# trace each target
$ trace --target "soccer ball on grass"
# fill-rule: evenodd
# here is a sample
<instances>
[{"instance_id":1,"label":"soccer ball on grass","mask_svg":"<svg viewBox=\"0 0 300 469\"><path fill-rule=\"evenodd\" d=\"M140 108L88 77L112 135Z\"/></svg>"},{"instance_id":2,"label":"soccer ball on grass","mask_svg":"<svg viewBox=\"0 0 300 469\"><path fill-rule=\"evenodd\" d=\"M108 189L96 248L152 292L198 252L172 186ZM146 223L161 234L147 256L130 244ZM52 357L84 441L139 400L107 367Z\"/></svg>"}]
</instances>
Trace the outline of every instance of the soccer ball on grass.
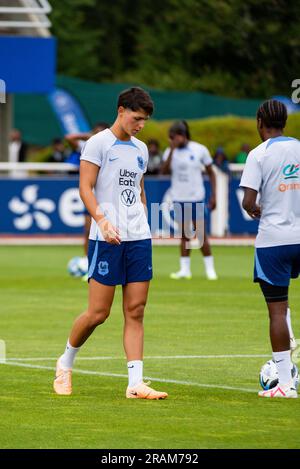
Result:
<instances>
[{"instance_id":1,"label":"soccer ball on grass","mask_svg":"<svg viewBox=\"0 0 300 469\"><path fill-rule=\"evenodd\" d=\"M81 257L78 256L74 257L68 262L67 269L70 275L76 277L82 277L87 274L88 270L88 261L86 257Z\"/></svg>"},{"instance_id":2,"label":"soccer ball on grass","mask_svg":"<svg viewBox=\"0 0 300 469\"><path fill-rule=\"evenodd\" d=\"M259 377L259 381L261 386L263 390L268 390L274 388L278 383L278 374L276 365L274 360L268 360L262 367L260 371ZM293 362L292 364L291 373L294 380L295 387L298 388L299 379L299 375L297 366Z\"/></svg>"}]
</instances>

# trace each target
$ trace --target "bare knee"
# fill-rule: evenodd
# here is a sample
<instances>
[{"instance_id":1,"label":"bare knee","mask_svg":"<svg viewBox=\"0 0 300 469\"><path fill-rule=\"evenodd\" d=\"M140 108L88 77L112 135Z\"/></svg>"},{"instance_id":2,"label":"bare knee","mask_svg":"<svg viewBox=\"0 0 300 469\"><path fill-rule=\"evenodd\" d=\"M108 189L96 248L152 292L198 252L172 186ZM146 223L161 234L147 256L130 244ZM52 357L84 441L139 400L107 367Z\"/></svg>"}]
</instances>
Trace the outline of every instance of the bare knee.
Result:
<instances>
[{"instance_id":1,"label":"bare knee","mask_svg":"<svg viewBox=\"0 0 300 469\"><path fill-rule=\"evenodd\" d=\"M87 314L89 321L90 328L91 327L96 327L99 325L103 324L109 316L110 312L110 310L106 308L99 307L99 308L88 309Z\"/></svg>"},{"instance_id":2,"label":"bare knee","mask_svg":"<svg viewBox=\"0 0 300 469\"><path fill-rule=\"evenodd\" d=\"M139 322L143 322L145 305L144 303L139 303L141 304L135 304L129 305L126 307L124 309L125 320L129 320Z\"/></svg>"}]
</instances>

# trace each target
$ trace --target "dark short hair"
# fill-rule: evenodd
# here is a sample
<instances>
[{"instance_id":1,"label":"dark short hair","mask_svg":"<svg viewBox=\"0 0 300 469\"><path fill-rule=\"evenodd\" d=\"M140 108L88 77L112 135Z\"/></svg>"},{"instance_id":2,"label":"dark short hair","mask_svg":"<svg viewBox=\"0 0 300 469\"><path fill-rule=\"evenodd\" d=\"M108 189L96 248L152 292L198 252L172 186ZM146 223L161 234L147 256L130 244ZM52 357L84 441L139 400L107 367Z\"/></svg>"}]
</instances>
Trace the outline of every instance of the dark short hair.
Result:
<instances>
[{"instance_id":1,"label":"dark short hair","mask_svg":"<svg viewBox=\"0 0 300 469\"><path fill-rule=\"evenodd\" d=\"M123 106L124 108L128 108L133 111L137 111L141 109L145 111L148 115L152 115L154 108L154 104L150 96L146 91L139 87L132 87L125 90L119 95L118 100L118 107Z\"/></svg>"},{"instance_id":2,"label":"dark short hair","mask_svg":"<svg viewBox=\"0 0 300 469\"><path fill-rule=\"evenodd\" d=\"M268 100L261 104L257 111L257 119L261 119L262 123L268 128L273 128L282 129L285 127L287 119L287 109L285 105L281 102L275 99L270 99L272 100Z\"/></svg>"},{"instance_id":3,"label":"dark short hair","mask_svg":"<svg viewBox=\"0 0 300 469\"><path fill-rule=\"evenodd\" d=\"M147 146L154 145L156 145L158 148L160 145L160 144L158 140L153 138L149 139L147 142Z\"/></svg>"},{"instance_id":4,"label":"dark short hair","mask_svg":"<svg viewBox=\"0 0 300 469\"><path fill-rule=\"evenodd\" d=\"M190 139L190 132L189 127L186 121L184 120L180 121L177 121L174 123L172 125L169 129L169 135L180 135L185 136L189 141Z\"/></svg>"}]
</instances>

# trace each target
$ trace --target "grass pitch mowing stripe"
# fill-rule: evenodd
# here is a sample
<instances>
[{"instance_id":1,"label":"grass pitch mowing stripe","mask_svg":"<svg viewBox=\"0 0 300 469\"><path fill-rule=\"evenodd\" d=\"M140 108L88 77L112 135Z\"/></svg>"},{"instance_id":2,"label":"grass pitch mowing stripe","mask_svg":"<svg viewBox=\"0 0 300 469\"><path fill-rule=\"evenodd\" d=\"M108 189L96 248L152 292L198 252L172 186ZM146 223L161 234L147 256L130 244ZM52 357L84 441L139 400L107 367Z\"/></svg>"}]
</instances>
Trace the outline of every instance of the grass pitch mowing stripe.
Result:
<instances>
[{"instance_id":1,"label":"grass pitch mowing stripe","mask_svg":"<svg viewBox=\"0 0 300 469\"><path fill-rule=\"evenodd\" d=\"M252 358L164 359L145 359L145 374L167 380L156 385L159 389L168 391L170 399L156 402L125 399L126 379L126 360L89 360L88 368L93 374L74 373L74 395L69 397L57 396L52 392L53 368L47 370L31 369L18 366L1 366L0 425L0 447L5 448L300 448L300 400L259 400L255 393L214 389L215 384L235 388L258 389L258 372L267 357ZM186 282L169 280L170 272L178 270L179 258L178 248L169 247L154 247L154 279L151 285L145 317L145 355L153 357L165 356L266 355L272 357L268 336L268 319L265 304L258 287L252 283L253 248L213 248L219 281L209 282L205 279L202 259L198 252L192 251L193 278ZM8 357L57 357L63 352L71 325L75 317L86 307L87 287L82 281L67 276L66 267L69 258L82 253L80 247L0 247L0 338L6 341ZM87 357L105 356L121 358L124 354L122 343L122 297L118 288L110 319L95 331L82 350ZM297 337L300 331L300 323L297 311L300 296L298 282L292 282L290 293L293 327ZM213 387L208 388L171 383L171 380L206 384ZM87 363L82 360L75 367L83 370ZM100 375L98 373L122 375L118 378Z\"/></svg>"}]
</instances>

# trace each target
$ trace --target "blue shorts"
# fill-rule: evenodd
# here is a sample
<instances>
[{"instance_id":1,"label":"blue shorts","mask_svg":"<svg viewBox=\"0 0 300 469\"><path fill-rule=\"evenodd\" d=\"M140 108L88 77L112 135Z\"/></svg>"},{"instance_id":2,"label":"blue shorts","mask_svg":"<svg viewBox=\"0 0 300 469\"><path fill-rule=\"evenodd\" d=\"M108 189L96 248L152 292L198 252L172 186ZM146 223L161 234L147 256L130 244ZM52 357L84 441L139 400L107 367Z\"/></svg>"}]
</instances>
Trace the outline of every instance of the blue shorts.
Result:
<instances>
[{"instance_id":1,"label":"blue shorts","mask_svg":"<svg viewBox=\"0 0 300 469\"><path fill-rule=\"evenodd\" d=\"M99 241L89 240L88 257L89 264L88 279L92 278L98 282L108 286L123 285L128 283L148 281L152 279L152 244L151 239L145 239L134 241L125 241L118 245L110 244L104 241Z\"/></svg>"},{"instance_id":2,"label":"blue shorts","mask_svg":"<svg viewBox=\"0 0 300 469\"><path fill-rule=\"evenodd\" d=\"M277 286L288 286L291 278L297 278L300 273L300 244L296 244L294 245L286 245L262 248L256 248L255 255L254 282L258 282L261 279L270 284Z\"/></svg>"},{"instance_id":3,"label":"blue shorts","mask_svg":"<svg viewBox=\"0 0 300 469\"><path fill-rule=\"evenodd\" d=\"M204 201L190 202L183 202L173 201L174 211L174 219L178 224L190 223L191 221L195 221L203 219L206 214L206 207Z\"/></svg>"}]
</instances>

